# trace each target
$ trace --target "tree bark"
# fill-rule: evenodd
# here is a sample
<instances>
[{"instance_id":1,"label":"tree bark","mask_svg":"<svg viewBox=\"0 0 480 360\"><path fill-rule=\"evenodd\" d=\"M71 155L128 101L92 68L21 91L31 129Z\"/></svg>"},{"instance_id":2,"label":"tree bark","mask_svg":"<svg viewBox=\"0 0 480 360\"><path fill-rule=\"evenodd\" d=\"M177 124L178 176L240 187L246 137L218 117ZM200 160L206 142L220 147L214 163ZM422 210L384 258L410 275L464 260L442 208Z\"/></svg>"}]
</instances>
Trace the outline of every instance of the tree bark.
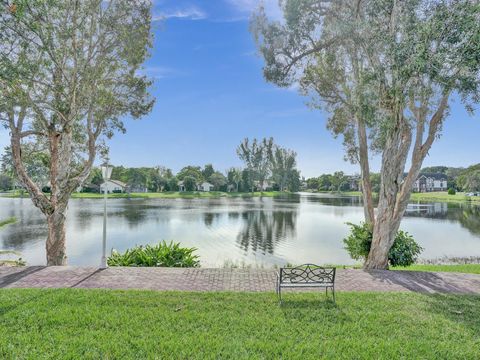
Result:
<instances>
[{"instance_id":1,"label":"tree bark","mask_svg":"<svg viewBox=\"0 0 480 360\"><path fill-rule=\"evenodd\" d=\"M364 209L365 221L373 225L375 221L374 212L372 189L370 178L369 164L368 153L368 147L366 129L365 123L357 117L357 128L359 148L359 161L361 169L362 188L362 192Z\"/></svg>"},{"instance_id":2,"label":"tree bark","mask_svg":"<svg viewBox=\"0 0 480 360\"><path fill-rule=\"evenodd\" d=\"M47 266L61 266L67 264L66 247L66 229L65 225L66 219L66 206L56 209L52 214L47 216L48 234L46 245L47 262Z\"/></svg>"},{"instance_id":3,"label":"tree bark","mask_svg":"<svg viewBox=\"0 0 480 360\"><path fill-rule=\"evenodd\" d=\"M416 132L410 168L405 179L403 173L412 141L412 130L401 113L397 113L396 124L386 142L382 158L381 179L381 185L377 215L373 229L373 237L369 255L364 265L364 269L388 269L388 254L393 244L409 200L413 184L418 176L423 162L437 134L448 104L449 92L442 97L437 110L432 116L429 122L427 138L423 141L425 126L425 118L427 114L425 111L416 112Z\"/></svg>"}]
</instances>

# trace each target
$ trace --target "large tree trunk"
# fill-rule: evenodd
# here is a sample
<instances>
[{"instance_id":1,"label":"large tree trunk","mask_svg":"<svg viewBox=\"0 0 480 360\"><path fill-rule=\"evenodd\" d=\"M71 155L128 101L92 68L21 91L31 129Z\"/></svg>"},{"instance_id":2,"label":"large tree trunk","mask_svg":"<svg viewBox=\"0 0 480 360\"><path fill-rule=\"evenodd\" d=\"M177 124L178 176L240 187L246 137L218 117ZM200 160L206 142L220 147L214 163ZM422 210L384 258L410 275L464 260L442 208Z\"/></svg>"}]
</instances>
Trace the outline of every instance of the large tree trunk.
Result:
<instances>
[{"instance_id":1,"label":"large tree trunk","mask_svg":"<svg viewBox=\"0 0 480 360\"><path fill-rule=\"evenodd\" d=\"M62 207L56 209L52 214L47 216L48 234L46 245L47 266L67 265L66 246L66 228L65 224L66 220L66 207Z\"/></svg>"},{"instance_id":2,"label":"large tree trunk","mask_svg":"<svg viewBox=\"0 0 480 360\"><path fill-rule=\"evenodd\" d=\"M403 215L403 211L397 211L398 195L402 187L402 179L406 161L412 138L411 132L408 124L401 113L397 113L396 120L396 126L392 129L386 142L382 158L381 177L381 183L377 213L373 228L373 237L370 252L364 266L367 269L388 269L388 253L393 244L397 232Z\"/></svg>"},{"instance_id":3,"label":"large tree trunk","mask_svg":"<svg viewBox=\"0 0 480 360\"><path fill-rule=\"evenodd\" d=\"M366 128L365 123L359 118L361 117L357 117L357 131L359 146L359 160L361 171L361 180L363 201L364 209L365 221L373 225L375 221L373 201L371 181L370 180L370 171L368 155L368 148Z\"/></svg>"}]
</instances>

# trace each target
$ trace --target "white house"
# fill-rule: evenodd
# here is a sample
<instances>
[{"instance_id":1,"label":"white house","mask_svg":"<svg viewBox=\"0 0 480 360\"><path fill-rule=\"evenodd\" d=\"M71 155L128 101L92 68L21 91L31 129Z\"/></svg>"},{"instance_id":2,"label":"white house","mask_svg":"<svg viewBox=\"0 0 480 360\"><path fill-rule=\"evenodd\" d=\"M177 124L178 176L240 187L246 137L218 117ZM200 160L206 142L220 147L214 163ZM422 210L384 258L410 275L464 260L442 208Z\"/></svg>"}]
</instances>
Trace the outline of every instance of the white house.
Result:
<instances>
[{"instance_id":1,"label":"white house","mask_svg":"<svg viewBox=\"0 0 480 360\"><path fill-rule=\"evenodd\" d=\"M215 186L210 183L206 182L203 182L197 186L197 190L199 191L208 192L212 191L214 187Z\"/></svg>"},{"instance_id":2,"label":"white house","mask_svg":"<svg viewBox=\"0 0 480 360\"><path fill-rule=\"evenodd\" d=\"M116 180L107 180L107 181L103 183L100 185L100 189L101 193L105 193L105 189L108 193L119 192L125 192L126 186L126 184L120 181Z\"/></svg>"},{"instance_id":3,"label":"white house","mask_svg":"<svg viewBox=\"0 0 480 360\"><path fill-rule=\"evenodd\" d=\"M447 183L447 179L446 175L440 174L427 173L425 174L420 174L414 184L413 189L416 192L423 192L442 191L446 191L448 188Z\"/></svg>"}]
</instances>

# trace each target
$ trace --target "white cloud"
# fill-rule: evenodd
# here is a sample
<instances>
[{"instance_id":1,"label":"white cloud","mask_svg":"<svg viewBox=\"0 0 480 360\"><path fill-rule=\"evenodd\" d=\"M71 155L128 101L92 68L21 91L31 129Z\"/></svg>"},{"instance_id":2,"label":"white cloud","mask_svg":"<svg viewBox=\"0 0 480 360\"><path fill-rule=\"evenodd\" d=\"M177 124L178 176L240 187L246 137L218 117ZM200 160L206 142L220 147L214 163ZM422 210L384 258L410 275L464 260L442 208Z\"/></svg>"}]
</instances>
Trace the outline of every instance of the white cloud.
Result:
<instances>
[{"instance_id":1,"label":"white cloud","mask_svg":"<svg viewBox=\"0 0 480 360\"><path fill-rule=\"evenodd\" d=\"M194 6L189 6L189 7L161 12L153 16L152 21L156 21L173 18L192 20L200 20L205 19L208 17L206 12L201 9Z\"/></svg>"},{"instance_id":2,"label":"white cloud","mask_svg":"<svg viewBox=\"0 0 480 360\"><path fill-rule=\"evenodd\" d=\"M262 4L268 17L274 20L282 20L282 12L279 6L279 0L225 0L238 11L249 17L252 13L258 10Z\"/></svg>"}]
</instances>

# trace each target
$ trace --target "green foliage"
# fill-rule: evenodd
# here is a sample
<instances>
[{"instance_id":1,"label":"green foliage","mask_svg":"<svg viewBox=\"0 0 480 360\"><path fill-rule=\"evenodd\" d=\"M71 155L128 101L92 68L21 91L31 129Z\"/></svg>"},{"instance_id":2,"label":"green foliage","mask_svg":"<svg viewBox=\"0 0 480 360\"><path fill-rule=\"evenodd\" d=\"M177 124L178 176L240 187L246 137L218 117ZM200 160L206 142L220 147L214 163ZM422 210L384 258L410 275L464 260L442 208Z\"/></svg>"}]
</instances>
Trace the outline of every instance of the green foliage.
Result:
<instances>
[{"instance_id":1,"label":"green foliage","mask_svg":"<svg viewBox=\"0 0 480 360\"><path fill-rule=\"evenodd\" d=\"M480 164L476 164L469 167L461 172L458 176L457 181L457 185L464 191L471 192L480 191Z\"/></svg>"},{"instance_id":2,"label":"green foliage","mask_svg":"<svg viewBox=\"0 0 480 360\"><path fill-rule=\"evenodd\" d=\"M191 176L185 176L183 180L184 186L186 191L195 191L196 189L197 182L196 178L195 178Z\"/></svg>"},{"instance_id":3,"label":"green foliage","mask_svg":"<svg viewBox=\"0 0 480 360\"><path fill-rule=\"evenodd\" d=\"M127 249L123 254L114 250L108 259L107 262L109 266L122 266L145 267L198 267L199 263L198 256L193 253L198 249L194 248L184 248L180 247L180 243L167 243L164 241L156 245L137 246L131 249Z\"/></svg>"},{"instance_id":4,"label":"green foliage","mask_svg":"<svg viewBox=\"0 0 480 360\"><path fill-rule=\"evenodd\" d=\"M449 188L448 191L448 195L456 195L456 190L453 188Z\"/></svg>"},{"instance_id":5,"label":"green foliage","mask_svg":"<svg viewBox=\"0 0 480 360\"><path fill-rule=\"evenodd\" d=\"M389 252L388 258L390 266L408 266L414 264L419 254L424 250L415 241L411 235L406 232L400 230L397 234L394 242ZM345 245L345 248L351 257L356 260L365 260L368 256L373 238L372 227L369 223L362 223L358 225L351 223L347 223L351 228L351 232L343 241Z\"/></svg>"},{"instance_id":6,"label":"green foliage","mask_svg":"<svg viewBox=\"0 0 480 360\"><path fill-rule=\"evenodd\" d=\"M227 179L222 173L218 172L214 172L209 176L208 180L213 186L214 184L214 189L217 191L222 191L226 190L227 180Z\"/></svg>"},{"instance_id":7,"label":"green foliage","mask_svg":"<svg viewBox=\"0 0 480 360\"><path fill-rule=\"evenodd\" d=\"M179 181L183 181L185 177L190 176L188 177L193 177L198 184L204 180L201 168L198 166L186 166L180 170L176 176Z\"/></svg>"},{"instance_id":8,"label":"green foliage","mask_svg":"<svg viewBox=\"0 0 480 360\"><path fill-rule=\"evenodd\" d=\"M13 188L13 181L12 177L7 174L3 173L0 173L0 191L5 191L12 190Z\"/></svg>"}]
</instances>

